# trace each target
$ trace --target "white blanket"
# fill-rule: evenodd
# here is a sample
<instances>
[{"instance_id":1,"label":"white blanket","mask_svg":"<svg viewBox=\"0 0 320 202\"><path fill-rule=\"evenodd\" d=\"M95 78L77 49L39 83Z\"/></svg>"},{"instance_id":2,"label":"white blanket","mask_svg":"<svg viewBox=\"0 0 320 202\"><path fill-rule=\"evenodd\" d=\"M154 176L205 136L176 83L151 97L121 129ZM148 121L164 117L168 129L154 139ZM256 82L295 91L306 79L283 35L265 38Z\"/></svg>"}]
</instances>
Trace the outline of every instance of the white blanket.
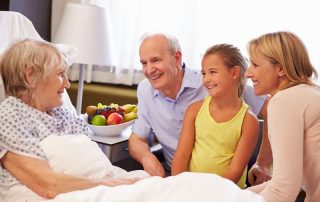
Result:
<instances>
[{"instance_id":1,"label":"white blanket","mask_svg":"<svg viewBox=\"0 0 320 202\"><path fill-rule=\"evenodd\" d=\"M177 176L164 178L156 177L152 177L139 181L133 185L125 185L113 187L100 186L86 190L61 194L54 199L48 201L61 202L106 202L142 202L146 201L159 202L168 201L177 202L195 202L209 201L230 202L234 201L241 202L260 202L264 199L254 193L247 190L242 190L232 182L219 176L212 174L188 173L184 173ZM107 177L119 178L142 177L146 177L145 173L141 171L126 172L112 165L99 148L96 143L92 142L87 136L81 135L68 135L64 136L48 136L41 144L45 152L50 164L55 171L65 173L89 177L97 179Z\"/></svg>"},{"instance_id":2,"label":"white blanket","mask_svg":"<svg viewBox=\"0 0 320 202\"><path fill-rule=\"evenodd\" d=\"M265 200L260 196L259 196L254 193L247 190L242 190L232 182L216 175L212 174L188 173L183 173L179 175L165 178L157 177L152 177L139 181L133 185L126 185L110 188L111 187L100 186L82 191L76 191L58 195L54 200L50 200L47 202L68 202L72 201L81 202L160 202L212 202L216 201L221 202L262 202Z\"/></svg>"},{"instance_id":3,"label":"white blanket","mask_svg":"<svg viewBox=\"0 0 320 202\"><path fill-rule=\"evenodd\" d=\"M6 201L11 202L30 201L63 202L142 202L146 201L151 202L204 202L208 201L212 202L216 201L221 202L264 202L263 198L248 190L242 190L232 182L219 176L212 174L190 173L183 173L179 175L165 178L157 177L150 177L139 181L132 185L125 185L114 187L100 186L85 190L66 193L58 195L54 200L47 200L40 197L23 185L13 187L6 191L8 197ZM122 169L112 165L99 148L97 144L91 141L87 136L81 135L71 135L59 136L51 135L41 142L42 149L45 153L51 167L57 172L86 177L94 179L117 178L148 177L145 171L137 171L127 172Z\"/></svg>"}]
</instances>

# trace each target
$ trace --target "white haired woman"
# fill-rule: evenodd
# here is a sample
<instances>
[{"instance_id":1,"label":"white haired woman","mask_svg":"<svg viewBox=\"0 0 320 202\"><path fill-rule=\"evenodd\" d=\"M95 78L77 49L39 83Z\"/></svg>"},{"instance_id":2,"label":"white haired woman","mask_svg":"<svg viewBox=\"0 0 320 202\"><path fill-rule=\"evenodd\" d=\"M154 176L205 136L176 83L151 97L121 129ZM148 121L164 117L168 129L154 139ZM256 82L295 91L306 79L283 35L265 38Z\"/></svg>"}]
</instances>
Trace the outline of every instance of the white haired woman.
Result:
<instances>
[{"instance_id":1,"label":"white haired woman","mask_svg":"<svg viewBox=\"0 0 320 202\"><path fill-rule=\"evenodd\" d=\"M17 186L24 185L36 195L46 198L53 198L58 194L72 191L85 189L100 185L113 186L123 184L133 184L137 179L129 179L117 180L113 179L105 180L94 180L83 177L58 173L52 170L40 145L41 141L51 134L88 134L88 129L86 123L77 116L61 106L63 103L62 95L65 90L70 87L66 74L67 68L59 51L51 44L47 42L27 39L21 41L17 41L8 48L2 56L0 64L0 71L2 76L5 90L8 96L0 105L0 200L8 201L10 191Z\"/></svg>"}]
</instances>

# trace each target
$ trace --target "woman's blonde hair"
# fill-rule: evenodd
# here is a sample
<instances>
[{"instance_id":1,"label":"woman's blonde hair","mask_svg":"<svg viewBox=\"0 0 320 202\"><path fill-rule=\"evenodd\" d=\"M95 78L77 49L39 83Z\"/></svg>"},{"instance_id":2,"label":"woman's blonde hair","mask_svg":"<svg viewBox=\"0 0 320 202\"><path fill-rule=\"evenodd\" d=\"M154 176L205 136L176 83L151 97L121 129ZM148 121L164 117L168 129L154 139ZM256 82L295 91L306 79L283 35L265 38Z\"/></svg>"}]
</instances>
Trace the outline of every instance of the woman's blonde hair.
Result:
<instances>
[{"instance_id":1,"label":"woman's blonde hair","mask_svg":"<svg viewBox=\"0 0 320 202\"><path fill-rule=\"evenodd\" d=\"M244 75L248 66L246 59L245 59L238 48L232 45L228 44L219 44L211 47L207 49L203 57L204 58L209 55L211 55L216 54L220 56L224 62L224 63L228 68L232 68L236 66L240 66L240 75L238 91L238 95L240 98L244 90L246 83L246 78Z\"/></svg>"},{"instance_id":2,"label":"woman's blonde hair","mask_svg":"<svg viewBox=\"0 0 320 202\"><path fill-rule=\"evenodd\" d=\"M256 58L257 54L261 54L267 58L272 64L280 64L283 68L287 78L289 79L288 87L304 83L307 84L312 84L311 78L313 75L316 79L318 75L316 71L309 59L308 53L302 41L295 34L288 32L276 32L272 33L265 34L257 38L250 41L248 45L248 51L251 58Z\"/></svg>"},{"instance_id":3,"label":"woman's blonde hair","mask_svg":"<svg viewBox=\"0 0 320 202\"><path fill-rule=\"evenodd\" d=\"M40 41L29 39L25 39L16 42L11 45L4 53L1 58L0 65L0 72L3 78L4 87L7 95L19 97L21 94L32 90L32 87L28 81L25 74L27 69L31 72L35 85L36 84L44 80L50 71L57 65L63 65L63 59L60 53L53 45L49 43L44 41Z\"/></svg>"}]
</instances>

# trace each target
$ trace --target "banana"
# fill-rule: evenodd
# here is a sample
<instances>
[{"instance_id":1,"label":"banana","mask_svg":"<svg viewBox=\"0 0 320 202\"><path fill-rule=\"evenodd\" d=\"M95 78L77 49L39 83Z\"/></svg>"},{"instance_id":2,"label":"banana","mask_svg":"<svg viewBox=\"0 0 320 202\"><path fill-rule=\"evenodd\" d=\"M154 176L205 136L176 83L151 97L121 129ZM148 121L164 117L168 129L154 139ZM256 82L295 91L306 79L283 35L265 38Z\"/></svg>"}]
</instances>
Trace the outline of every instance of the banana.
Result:
<instances>
[{"instance_id":1,"label":"banana","mask_svg":"<svg viewBox=\"0 0 320 202\"><path fill-rule=\"evenodd\" d=\"M130 112L133 112L137 113L138 109L138 107L136 105L133 110Z\"/></svg>"},{"instance_id":2,"label":"banana","mask_svg":"<svg viewBox=\"0 0 320 202\"><path fill-rule=\"evenodd\" d=\"M130 112L126 114L124 114L124 122L127 122L132 120L138 118L136 113L134 112Z\"/></svg>"},{"instance_id":3,"label":"banana","mask_svg":"<svg viewBox=\"0 0 320 202\"><path fill-rule=\"evenodd\" d=\"M117 108L116 109L120 106L118 104L112 103L108 106L110 107L113 108Z\"/></svg>"},{"instance_id":4,"label":"banana","mask_svg":"<svg viewBox=\"0 0 320 202\"><path fill-rule=\"evenodd\" d=\"M132 104L126 104L121 107L125 110L125 114L132 112L135 107L136 109L136 105Z\"/></svg>"},{"instance_id":5,"label":"banana","mask_svg":"<svg viewBox=\"0 0 320 202\"><path fill-rule=\"evenodd\" d=\"M97 106L98 109L102 109L108 105L103 105L102 103L98 103Z\"/></svg>"}]
</instances>

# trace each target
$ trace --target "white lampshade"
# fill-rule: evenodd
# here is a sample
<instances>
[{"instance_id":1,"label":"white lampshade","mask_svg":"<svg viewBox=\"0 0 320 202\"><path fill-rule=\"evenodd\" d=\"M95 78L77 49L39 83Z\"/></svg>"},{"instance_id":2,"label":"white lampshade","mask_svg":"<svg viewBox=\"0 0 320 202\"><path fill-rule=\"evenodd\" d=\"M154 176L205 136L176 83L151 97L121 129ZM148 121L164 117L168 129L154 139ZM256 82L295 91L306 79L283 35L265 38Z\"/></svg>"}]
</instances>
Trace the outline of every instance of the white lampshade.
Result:
<instances>
[{"instance_id":1,"label":"white lampshade","mask_svg":"<svg viewBox=\"0 0 320 202\"><path fill-rule=\"evenodd\" d=\"M109 14L105 8L93 5L89 5L72 3L67 3L55 36L53 40L54 43L62 43L71 45L77 48L79 52L79 54L75 60L76 63L96 65L115 65L117 62L117 55L115 51L115 47L113 38L111 22L110 19Z\"/></svg>"},{"instance_id":2,"label":"white lampshade","mask_svg":"<svg viewBox=\"0 0 320 202\"><path fill-rule=\"evenodd\" d=\"M83 89L84 77L84 64L91 65L116 66L118 61L113 34L112 26L109 14L106 8L93 5L89 5L72 3L67 3L55 36L52 42L57 43L68 44L78 49L78 55L74 61L80 64L79 69L79 83L76 109L79 115L81 112Z\"/></svg>"}]
</instances>

